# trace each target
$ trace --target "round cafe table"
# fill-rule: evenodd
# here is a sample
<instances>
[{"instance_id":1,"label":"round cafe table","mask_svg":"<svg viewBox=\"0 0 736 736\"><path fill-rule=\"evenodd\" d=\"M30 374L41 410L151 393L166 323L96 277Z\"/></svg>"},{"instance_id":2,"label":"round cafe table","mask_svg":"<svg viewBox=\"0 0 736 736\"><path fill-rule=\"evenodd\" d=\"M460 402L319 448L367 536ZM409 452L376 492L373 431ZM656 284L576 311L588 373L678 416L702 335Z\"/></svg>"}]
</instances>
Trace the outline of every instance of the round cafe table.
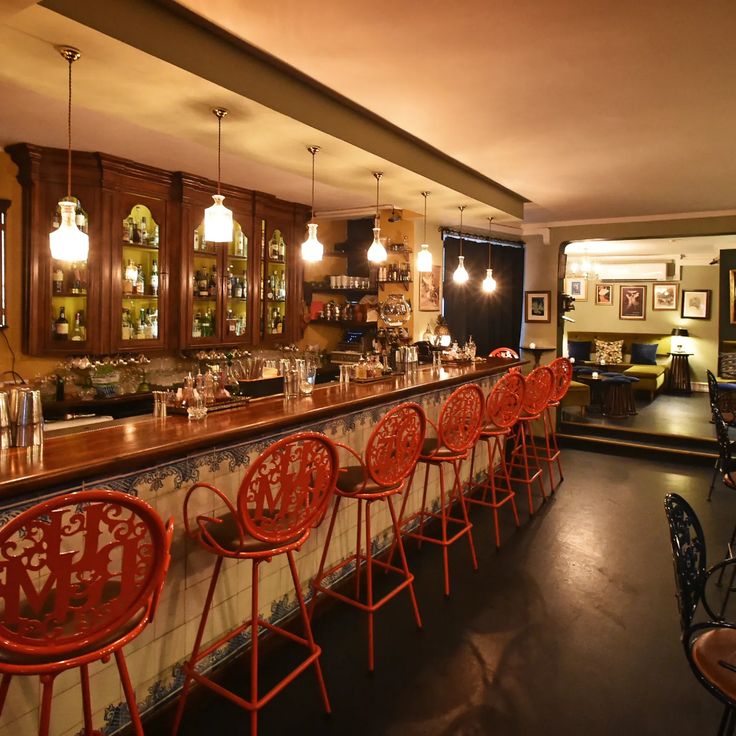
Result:
<instances>
[{"instance_id":1,"label":"round cafe table","mask_svg":"<svg viewBox=\"0 0 736 736\"><path fill-rule=\"evenodd\" d=\"M546 352L555 352L557 348L551 347L541 347L537 346L533 347L529 347L521 346L521 350L528 352L532 354L534 358L534 368L538 367L540 363L541 356Z\"/></svg>"}]
</instances>

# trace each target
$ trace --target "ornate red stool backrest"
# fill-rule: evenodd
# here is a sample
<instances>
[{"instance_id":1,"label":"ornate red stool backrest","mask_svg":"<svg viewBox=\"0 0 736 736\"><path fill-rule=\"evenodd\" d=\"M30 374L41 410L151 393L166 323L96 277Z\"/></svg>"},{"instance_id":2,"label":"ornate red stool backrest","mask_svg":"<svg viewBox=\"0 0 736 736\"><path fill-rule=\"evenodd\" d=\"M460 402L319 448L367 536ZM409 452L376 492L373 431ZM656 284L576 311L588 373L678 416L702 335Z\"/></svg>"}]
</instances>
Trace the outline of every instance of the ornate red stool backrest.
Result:
<instances>
[{"instance_id":1,"label":"ornate red stool backrest","mask_svg":"<svg viewBox=\"0 0 736 736\"><path fill-rule=\"evenodd\" d=\"M519 359L519 354L514 350L510 348L506 347L500 347L491 351L489 357L495 358L514 359Z\"/></svg>"},{"instance_id":2,"label":"ornate red stool backrest","mask_svg":"<svg viewBox=\"0 0 736 736\"><path fill-rule=\"evenodd\" d=\"M554 383L554 375L548 366L540 366L532 371L526 378L526 387L523 410L526 416L537 416L544 410L548 403L552 394Z\"/></svg>"},{"instance_id":3,"label":"ornate red stool backrest","mask_svg":"<svg viewBox=\"0 0 736 736\"><path fill-rule=\"evenodd\" d=\"M267 448L250 467L240 487L237 501L239 516L246 533L256 539L278 545L292 539L320 522L334 491L339 466L336 447L327 436L314 432L302 432L286 437Z\"/></svg>"},{"instance_id":4,"label":"ornate red stool backrest","mask_svg":"<svg viewBox=\"0 0 736 736\"><path fill-rule=\"evenodd\" d=\"M573 366L570 360L564 357L558 357L548 365L553 374L553 387L549 402L558 402L564 397L568 390L573 374Z\"/></svg>"},{"instance_id":5,"label":"ornate red stool backrest","mask_svg":"<svg viewBox=\"0 0 736 736\"><path fill-rule=\"evenodd\" d=\"M374 481L380 485L388 487L395 486L410 475L415 466L424 441L426 430L426 417L421 407L413 402L406 402L390 410L382 419L372 432L365 450L365 462L369 474Z\"/></svg>"},{"instance_id":6,"label":"ornate red stool backrest","mask_svg":"<svg viewBox=\"0 0 736 736\"><path fill-rule=\"evenodd\" d=\"M495 384L486 401L486 419L498 428L503 429L509 428L515 424L524 406L525 389L525 380L521 372L509 372Z\"/></svg>"},{"instance_id":7,"label":"ornate red stool backrest","mask_svg":"<svg viewBox=\"0 0 736 736\"><path fill-rule=\"evenodd\" d=\"M131 495L109 490L91 490L60 495L26 510L0 529L0 647L22 653L67 659L82 651L92 651L101 646L136 615L151 616L167 571L172 527L167 530L157 513L145 502Z\"/></svg>"},{"instance_id":8,"label":"ornate red stool backrest","mask_svg":"<svg viewBox=\"0 0 736 736\"><path fill-rule=\"evenodd\" d=\"M438 435L439 445L443 445L454 452L465 452L474 444L482 427L483 419L484 398L483 393L479 386L471 383L461 386L452 393L442 408L438 422Z\"/></svg>"}]
</instances>

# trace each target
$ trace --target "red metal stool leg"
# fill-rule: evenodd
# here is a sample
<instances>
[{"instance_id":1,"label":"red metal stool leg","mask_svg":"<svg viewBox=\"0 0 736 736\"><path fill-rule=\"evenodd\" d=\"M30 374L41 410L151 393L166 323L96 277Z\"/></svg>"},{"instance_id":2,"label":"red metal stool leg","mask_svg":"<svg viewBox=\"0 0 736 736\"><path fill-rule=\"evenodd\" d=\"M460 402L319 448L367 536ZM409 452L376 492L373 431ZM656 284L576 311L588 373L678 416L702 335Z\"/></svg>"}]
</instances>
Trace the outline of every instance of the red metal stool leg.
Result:
<instances>
[{"instance_id":1,"label":"red metal stool leg","mask_svg":"<svg viewBox=\"0 0 736 736\"><path fill-rule=\"evenodd\" d=\"M50 724L51 708L53 693L53 687L55 675L42 675L40 678L42 686L42 699L39 728L39 736L48 736Z\"/></svg>"},{"instance_id":2,"label":"red metal stool leg","mask_svg":"<svg viewBox=\"0 0 736 736\"><path fill-rule=\"evenodd\" d=\"M308 609L310 620L313 616L315 606L317 598L317 587L322 578L325 564L327 559L329 549L340 503L342 497L338 495L335 501L327 534L324 545L320 563L317 574L311 581L312 593L311 600Z\"/></svg>"},{"instance_id":3,"label":"red metal stool leg","mask_svg":"<svg viewBox=\"0 0 736 736\"><path fill-rule=\"evenodd\" d=\"M2 679L0 683L0 715L2 714L11 680L12 680L12 675L6 673L2 675Z\"/></svg>"},{"instance_id":4,"label":"red metal stool leg","mask_svg":"<svg viewBox=\"0 0 736 736\"><path fill-rule=\"evenodd\" d=\"M417 548L420 549L422 544L422 537L424 534L425 523L426 513L425 515L429 475L430 465L429 463L425 463L425 473L420 514L419 525L419 536L417 540ZM442 473L440 469L440 477L442 477ZM444 500L441 505L444 506Z\"/></svg>"},{"instance_id":5,"label":"red metal stool leg","mask_svg":"<svg viewBox=\"0 0 736 736\"><path fill-rule=\"evenodd\" d=\"M138 710L134 690L128 672L122 649L115 650L115 658L128 708L134 732L137 736L143 736L144 733Z\"/></svg>"},{"instance_id":6,"label":"red metal stool leg","mask_svg":"<svg viewBox=\"0 0 736 736\"><path fill-rule=\"evenodd\" d=\"M450 593L448 547L446 498L444 480L443 464L439 464L440 484L440 504L441 526L441 538L443 558L444 588L444 595L448 597Z\"/></svg>"},{"instance_id":7,"label":"red metal stool leg","mask_svg":"<svg viewBox=\"0 0 736 736\"><path fill-rule=\"evenodd\" d=\"M413 583L414 577L409 569L403 544L401 537L400 528L393 505L391 497L387 497L387 503L391 517L396 543L398 549L403 571L405 575L410 581L408 587L412 606L415 618L418 628L423 628L422 622L415 594Z\"/></svg>"},{"instance_id":8,"label":"red metal stool leg","mask_svg":"<svg viewBox=\"0 0 736 736\"><path fill-rule=\"evenodd\" d=\"M473 568L474 570L478 570L478 563L472 535L472 525L469 520L465 498L463 491L460 472L462 464L462 460L452 462L455 476L454 489L457 495L457 501L460 507L463 519L466 527Z\"/></svg>"},{"instance_id":9,"label":"red metal stool leg","mask_svg":"<svg viewBox=\"0 0 736 736\"><path fill-rule=\"evenodd\" d=\"M80 675L82 695L85 730L85 735L90 736L93 732L92 713L89 680L88 665L80 665Z\"/></svg>"},{"instance_id":10,"label":"red metal stool leg","mask_svg":"<svg viewBox=\"0 0 736 736\"><path fill-rule=\"evenodd\" d=\"M356 557L355 580L355 595L356 601L360 596L360 587L362 568L362 499L357 499L357 521L356 544ZM371 550L367 550L368 555Z\"/></svg>"},{"instance_id":11,"label":"red metal stool leg","mask_svg":"<svg viewBox=\"0 0 736 736\"><path fill-rule=\"evenodd\" d=\"M368 635L368 649L369 671L374 671L374 604L373 597L372 554L371 543L372 541L370 519L371 501L366 501L365 522L366 550L367 605Z\"/></svg>"},{"instance_id":12,"label":"red metal stool leg","mask_svg":"<svg viewBox=\"0 0 736 736\"><path fill-rule=\"evenodd\" d=\"M250 669L251 684L250 693L250 700L252 707L250 712L251 732L251 736L257 736L258 708L258 662L259 640L258 632L259 612L259 603L258 599L259 585L259 560L255 559L252 562L251 605L251 646Z\"/></svg>"}]
</instances>

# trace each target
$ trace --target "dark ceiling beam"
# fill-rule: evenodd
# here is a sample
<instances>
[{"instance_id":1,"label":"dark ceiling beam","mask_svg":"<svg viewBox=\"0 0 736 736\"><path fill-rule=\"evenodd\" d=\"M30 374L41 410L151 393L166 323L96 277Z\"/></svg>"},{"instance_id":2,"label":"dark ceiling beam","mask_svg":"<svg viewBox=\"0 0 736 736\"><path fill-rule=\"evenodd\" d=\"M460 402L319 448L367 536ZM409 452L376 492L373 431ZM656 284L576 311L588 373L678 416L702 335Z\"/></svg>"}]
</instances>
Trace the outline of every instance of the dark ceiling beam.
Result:
<instances>
[{"instance_id":1,"label":"dark ceiling beam","mask_svg":"<svg viewBox=\"0 0 736 736\"><path fill-rule=\"evenodd\" d=\"M523 219L523 204L528 200L431 146L272 56L258 49L169 0L117 0L110 2L95 0L42 0L41 5L158 58L402 167L519 219Z\"/></svg>"}]
</instances>

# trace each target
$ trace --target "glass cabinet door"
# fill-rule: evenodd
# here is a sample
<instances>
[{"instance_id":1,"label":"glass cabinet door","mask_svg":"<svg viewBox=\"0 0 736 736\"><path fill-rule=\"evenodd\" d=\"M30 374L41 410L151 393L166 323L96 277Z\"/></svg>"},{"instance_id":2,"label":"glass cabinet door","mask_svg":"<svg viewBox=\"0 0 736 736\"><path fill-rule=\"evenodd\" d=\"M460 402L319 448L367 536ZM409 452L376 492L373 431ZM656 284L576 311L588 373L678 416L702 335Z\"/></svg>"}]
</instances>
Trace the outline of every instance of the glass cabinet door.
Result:
<instances>
[{"instance_id":1,"label":"glass cabinet door","mask_svg":"<svg viewBox=\"0 0 736 736\"><path fill-rule=\"evenodd\" d=\"M287 246L282 230L278 228L268 229L266 220L260 220L261 251L262 255L261 260L261 332L263 337L277 339L284 333L286 326L287 285L288 281L286 252Z\"/></svg>"},{"instance_id":2,"label":"glass cabinet door","mask_svg":"<svg viewBox=\"0 0 736 736\"><path fill-rule=\"evenodd\" d=\"M218 305L220 292L218 276L218 248L221 244L209 243L204 240L204 221L195 228L193 235L192 301L193 306L192 311L191 337L194 341L215 342L218 335L218 325L220 317L218 313Z\"/></svg>"},{"instance_id":3,"label":"glass cabinet door","mask_svg":"<svg viewBox=\"0 0 736 736\"><path fill-rule=\"evenodd\" d=\"M154 218L150 209L145 204L135 204L123 219L121 225L122 246L121 251L121 305L119 335L121 347L138 347L157 342L162 338L159 326L159 308L161 281L160 225Z\"/></svg>"},{"instance_id":4,"label":"glass cabinet door","mask_svg":"<svg viewBox=\"0 0 736 736\"><path fill-rule=\"evenodd\" d=\"M78 347L80 351L86 351L88 308L87 291L88 279L87 262L75 263L51 259L51 264L50 305L51 303L50 330L52 342L61 347ZM86 234L88 231L88 217L79 200L75 199L76 205L76 226ZM52 228L59 228L61 221L61 211L57 204L52 224Z\"/></svg>"}]
</instances>

